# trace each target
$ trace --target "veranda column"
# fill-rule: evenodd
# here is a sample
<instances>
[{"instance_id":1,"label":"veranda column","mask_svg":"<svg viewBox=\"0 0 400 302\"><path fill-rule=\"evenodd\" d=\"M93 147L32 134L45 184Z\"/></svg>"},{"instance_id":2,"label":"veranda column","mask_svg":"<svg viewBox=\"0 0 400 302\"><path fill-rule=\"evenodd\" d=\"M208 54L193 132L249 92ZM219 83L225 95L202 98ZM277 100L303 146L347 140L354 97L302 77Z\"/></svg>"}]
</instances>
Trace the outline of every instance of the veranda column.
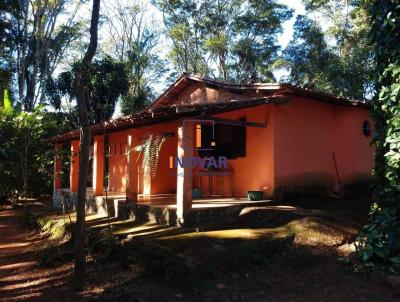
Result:
<instances>
[{"instance_id":1,"label":"veranda column","mask_svg":"<svg viewBox=\"0 0 400 302\"><path fill-rule=\"evenodd\" d=\"M143 195L151 195L151 175L143 175Z\"/></svg>"},{"instance_id":2,"label":"veranda column","mask_svg":"<svg viewBox=\"0 0 400 302\"><path fill-rule=\"evenodd\" d=\"M54 168L54 191L62 189L62 181L61 183L62 175L62 165L61 158L62 144L55 144L55 149Z\"/></svg>"},{"instance_id":3,"label":"veranda column","mask_svg":"<svg viewBox=\"0 0 400 302\"><path fill-rule=\"evenodd\" d=\"M101 134L100 136L95 136L94 138L93 153L93 192L95 196L99 196L103 195L104 179L104 138Z\"/></svg>"},{"instance_id":4,"label":"veranda column","mask_svg":"<svg viewBox=\"0 0 400 302\"><path fill-rule=\"evenodd\" d=\"M177 191L176 195L177 203L177 215L178 223L183 224L186 217L192 206L192 168L190 164L184 164L186 158L189 163L191 157L193 157L194 135L194 129L193 122L184 121L182 126L178 127L178 148L177 153L179 161L182 165L178 163L177 168Z\"/></svg>"},{"instance_id":5,"label":"veranda column","mask_svg":"<svg viewBox=\"0 0 400 302\"><path fill-rule=\"evenodd\" d=\"M134 151L134 147L138 145L139 143L138 139L136 135L130 134L128 135L127 148L127 159L126 182L126 189L127 201L136 203L138 199L138 164L136 158L138 154Z\"/></svg>"},{"instance_id":6,"label":"veranda column","mask_svg":"<svg viewBox=\"0 0 400 302\"><path fill-rule=\"evenodd\" d=\"M71 155L70 176L70 193L77 193L78 187L78 181L79 161L79 140L72 140L71 143Z\"/></svg>"},{"instance_id":7,"label":"veranda column","mask_svg":"<svg viewBox=\"0 0 400 302\"><path fill-rule=\"evenodd\" d=\"M62 184L61 180L62 176L62 167L61 156L62 144L55 144L54 166L54 171L53 192L53 206L56 207L61 207L62 205Z\"/></svg>"}]
</instances>

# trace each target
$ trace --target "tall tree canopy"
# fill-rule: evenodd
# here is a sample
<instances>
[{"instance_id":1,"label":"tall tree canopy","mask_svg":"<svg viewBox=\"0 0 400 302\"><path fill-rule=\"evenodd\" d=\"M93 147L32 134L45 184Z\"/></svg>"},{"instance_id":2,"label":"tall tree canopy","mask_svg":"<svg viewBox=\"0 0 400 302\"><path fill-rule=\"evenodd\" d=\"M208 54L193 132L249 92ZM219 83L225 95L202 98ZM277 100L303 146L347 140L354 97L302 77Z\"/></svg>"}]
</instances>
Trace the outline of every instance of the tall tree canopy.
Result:
<instances>
[{"instance_id":1,"label":"tall tree canopy","mask_svg":"<svg viewBox=\"0 0 400 302\"><path fill-rule=\"evenodd\" d=\"M373 72L373 47L369 43L368 34L370 19L366 1L327 1L305 0L304 4L307 11L307 16L298 16L294 28L294 34L293 38L283 53L281 62L290 70L290 76L285 80L295 84L304 85L321 91L356 99L364 99L370 97L373 90L372 76Z\"/></svg>"},{"instance_id":2,"label":"tall tree canopy","mask_svg":"<svg viewBox=\"0 0 400 302\"><path fill-rule=\"evenodd\" d=\"M13 57L13 52L14 48L13 37L15 30L15 25L9 16L16 13L15 12L17 9L18 5L16 1L6 0L8 1L0 1L0 32L1 36L0 41L0 107L4 106L4 92L6 89L10 92L11 80L12 74L15 67L15 60Z\"/></svg>"},{"instance_id":3,"label":"tall tree canopy","mask_svg":"<svg viewBox=\"0 0 400 302\"><path fill-rule=\"evenodd\" d=\"M114 59L125 64L128 74L128 90L122 95L121 102L121 110L123 114L131 114L144 108L154 97L153 84L158 83L167 69L165 60L162 60L159 55L160 47L160 32L153 20L149 20L151 16L148 11L150 7L142 0L138 0L127 3L121 0L119 0L108 6L103 10L107 20L106 25L110 33L109 39L103 43L103 51Z\"/></svg>"},{"instance_id":4,"label":"tall tree canopy","mask_svg":"<svg viewBox=\"0 0 400 302\"><path fill-rule=\"evenodd\" d=\"M333 88L331 85L333 81L334 71L337 67L332 65L337 63L337 58L328 47L323 33L318 23L305 16L299 15L294 24L294 34L290 43L284 51L282 56L284 63L289 67L290 71L289 81L294 84L314 88L325 91L329 91Z\"/></svg>"},{"instance_id":5,"label":"tall tree canopy","mask_svg":"<svg viewBox=\"0 0 400 302\"><path fill-rule=\"evenodd\" d=\"M198 1L192 1L156 0L155 3L163 13L167 35L172 41L169 53L169 57L175 68L181 72L190 72L223 79L242 82L263 81L273 80L272 69L273 63L277 58L279 47L277 41L277 36L282 30L282 24L292 16L292 11L283 5L271 0L260 0L242 1L228 0L214 1L210 0Z\"/></svg>"},{"instance_id":6,"label":"tall tree canopy","mask_svg":"<svg viewBox=\"0 0 400 302\"><path fill-rule=\"evenodd\" d=\"M278 59L278 51L280 48L277 42L277 35L283 31L282 23L286 21L292 17L292 10L290 10L284 5L278 4L274 1L262 0L248 1L248 5L243 13L237 16L235 23L235 34L237 38L233 47L233 63L234 79L239 82L270 81L274 81L272 70L274 62Z\"/></svg>"},{"instance_id":7,"label":"tall tree canopy","mask_svg":"<svg viewBox=\"0 0 400 302\"><path fill-rule=\"evenodd\" d=\"M17 91L18 100L26 111L32 111L36 105L42 102L44 84L48 76L51 76L65 55L68 48L81 34L81 23L77 20L76 15L80 5L80 1L75 1L71 2L66 0L46 1L34 0L36 1L4 1L2 4L4 10L2 14L3 19L2 23L8 25L6 38L9 45L12 45L10 49L6 48L11 54L12 58L11 72L15 75L16 82L12 87ZM62 23L58 22L61 18L65 19Z\"/></svg>"},{"instance_id":8,"label":"tall tree canopy","mask_svg":"<svg viewBox=\"0 0 400 302\"><path fill-rule=\"evenodd\" d=\"M88 73L89 79L86 85L86 92L88 95L88 117L91 124L110 119L114 113L116 104L120 97L127 92L129 83L128 79L129 75L125 64L114 60L108 56L104 58L96 60L90 63ZM49 80L47 83L47 95L51 104L57 109L61 109L62 101L64 97L70 102L77 101L77 96L74 87L74 81L76 77L80 62L76 62L69 71L62 72L55 80ZM73 120L77 121L77 111L72 116Z\"/></svg>"},{"instance_id":9,"label":"tall tree canopy","mask_svg":"<svg viewBox=\"0 0 400 302\"><path fill-rule=\"evenodd\" d=\"M202 23L203 11L201 11L199 2L192 0L177 1L171 0L155 0L154 3L162 11L167 35L171 42L171 44L168 56L177 71L181 72L190 72L198 74L208 74L208 70L204 55L204 46L200 34Z\"/></svg>"}]
</instances>

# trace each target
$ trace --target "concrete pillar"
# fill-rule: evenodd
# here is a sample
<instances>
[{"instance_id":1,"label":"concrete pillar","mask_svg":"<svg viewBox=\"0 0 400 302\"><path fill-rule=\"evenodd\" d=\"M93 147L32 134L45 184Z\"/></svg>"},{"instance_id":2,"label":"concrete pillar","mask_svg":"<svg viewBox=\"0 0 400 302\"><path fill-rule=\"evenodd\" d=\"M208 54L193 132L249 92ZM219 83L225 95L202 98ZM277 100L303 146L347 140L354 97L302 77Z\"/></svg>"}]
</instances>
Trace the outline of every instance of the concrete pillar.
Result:
<instances>
[{"instance_id":1,"label":"concrete pillar","mask_svg":"<svg viewBox=\"0 0 400 302\"><path fill-rule=\"evenodd\" d=\"M151 195L151 175L143 175L143 195Z\"/></svg>"},{"instance_id":2,"label":"concrete pillar","mask_svg":"<svg viewBox=\"0 0 400 302\"><path fill-rule=\"evenodd\" d=\"M177 169L177 191L176 195L177 203L177 215L178 223L183 224L186 217L192 206L192 169L191 165L186 165L185 163L182 167L178 162ZM182 126L178 127L178 147L177 154L180 162L183 163L185 158L188 159L193 157L194 135L194 127L193 122L189 121L184 121Z\"/></svg>"},{"instance_id":3,"label":"concrete pillar","mask_svg":"<svg viewBox=\"0 0 400 302\"><path fill-rule=\"evenodd\" d=\"M93 155L93 192L95 196L99 196L103 195L104 179L104 135L94 136Z\"/></svg>"},{"instance_id":4,"label":"concrete pillar","mask_svg":"<svg viewBox=\"0 0 400 302\"><path fill-rule=\"evenodd\" d=\"M127 201L136 203L138 199L138 172L137 153L133 148L138 145L139 141L137 135L129 134L127 144L127 158L126 181L126 191Z\"/></svg>"},{"instance_id":5,"label":"concrete pillar","mask_svg":"<svg viewBox=\"0 0 400 302\"><path fill-rule=\"evenodd\" d=\"M71 143L71 154L70 175L70 192L73 193L77 193L78 189L78 183L79 163L79 150L80 148L79 144L79 140L72 140Z\"/></svg>"},{"instance_id":6,"label":"concrete pillar","mask_svg":"<svg viewBox=\"0 0 400 302\"><path fill-rule=\"evenodd\" d=\"M54 167L54 190L57 190L62 189L62 180L61 182L62 176L62 163L61 158L62 144L55 144L55 148Z\"/></svg>"}]
</instances>

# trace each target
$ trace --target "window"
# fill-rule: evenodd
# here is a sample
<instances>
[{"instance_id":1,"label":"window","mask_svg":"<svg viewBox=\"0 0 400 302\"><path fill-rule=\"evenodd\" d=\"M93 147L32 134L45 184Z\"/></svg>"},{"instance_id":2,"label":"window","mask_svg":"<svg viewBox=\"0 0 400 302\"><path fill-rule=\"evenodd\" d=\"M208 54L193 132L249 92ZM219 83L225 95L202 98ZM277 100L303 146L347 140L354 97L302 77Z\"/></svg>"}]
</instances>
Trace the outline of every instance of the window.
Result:
<instances>
[{"instance_id":1,"label":"window","mask_svg":"<svg viewBox=\"0 0 400 302\"><path fill-rule=\"evenodd\" d=\"M371 134L371 129L370 124L366 119L363 123L362 128L363 133L365 137L369 137Z\"/></svg>"},{"instance_id":2,"label":"window","mask_svg":"<svg viewBox=\"0 0 400 302\"><path fill-rule=\"evenodd\" d=\"M204 157L208 157L212 156L216 157L220 156L224 156L229 159L235 159L239 157L246 157L246 127L242 126L231 125L225 124L215 124L214 127L212 125L202 124L201 129L201 150L199 150L199 156Z\"/></svg>"}]
</instances>

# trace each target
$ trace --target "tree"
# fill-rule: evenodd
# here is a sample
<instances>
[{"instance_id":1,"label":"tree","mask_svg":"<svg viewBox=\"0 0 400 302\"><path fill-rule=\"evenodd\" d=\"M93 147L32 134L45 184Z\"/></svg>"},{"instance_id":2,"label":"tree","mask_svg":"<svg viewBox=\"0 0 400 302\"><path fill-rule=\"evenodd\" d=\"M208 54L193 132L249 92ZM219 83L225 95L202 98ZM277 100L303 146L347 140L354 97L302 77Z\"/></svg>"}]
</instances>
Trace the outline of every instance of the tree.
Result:
<instances>
[{"instance_id":1,"label":"tree","mask_svg":"<svg viewBox=\"0 0 400 302\"><path fill-rule=\"evenodd\" d=\"M78 184L77 209L75 231L75 248L74 271L74 276L77 287L81 287L84 282L86 256L85 253L85 215L86 193L86 186L88 174L89 158L89 152L91 140L91 134L88 111L88 98L87 85L90 80L90 64L96 52L97 46L99 17L100 5L100 0L93 0L92 14L90 28L90 41L86 52L78 68L74 83L74 87L77 100L78 113L80 125L80 150L79 165Z\"/></svg>"},{"instance_id":2,"label":"tree","mask_svg":"<svg viewBox=\"0 0 400 302\"><path fill-rule=\"evenodd\" d=\"M10 88L12 72L15 65L15 61L13 57L13 52L14 46L12 42L13 33L15 26L8 17L11 14L16 10L17 5L15 1L2 1L0 4L0 57L0 107L4 107L4 91L8 90L9 94L13 94Z\"/></svg>"},{"instance_id":3,"label":"tree","mask_svg":"<svg viewBox=\"0 0 400 302\"><path fill-rule=\"evenodd\" d=\"M6 25L6 31L7 35L2 36L4 42L11 46L7 49L12 59L12 63L10 71L15 76L17 84L11 85L17 89L18 101L23 105L24 111L32 111L37 104L41 102L41 98L43 90L43 85L47 77L52 75L64 56L68 48L80 35L81 22L76 22L76 13L80 6L80 0L73 3L65 0L47 1L38 0L30 1L11 1L5 0L1 5L4 10L2 14L2 23ZM65 17L66 21L62 25L58 26L58 22L61 17Z\"/></svg>"},{"instance_id":4,"label":"tree","mask_svg":"<svg viewBox=\"0 0 400 302\"><path fill-rule=\"evenodd\" d=\"M215 1L211 0L195 1L158 0L154 2L163 13L164 21L167 31L167 35L172 41L169 57L176 69L180 72L189 72L221 79L242 82L248 82L260 80L273 80L272 71L273 62L278 58L277 36L283 29L281 24L292 16L292 11L283 5L271 0L254 0L250 1L224 0Z\"/></svg>"},{"instance_id":5,"label":"tree","mask_svg":"<svg viewBox=\"0 0 400 302\"><path fill-rule=\"evenodd\" d=\"M290 75L288 81L296 85L299 85L318 90L334 93L333 81L332 76L337 76L332 72L333 66L337 66L338 62L338 57L329 49L322 31L319 25L314 21L305 16L299 15L294 24L294 34L292 39L289 44L283 52L282 58L286 67L290 69Z\"/></svg>"},{"instance_id":6,"label":"tree","mask_svg":"<svg viewBox=\"0 0 400 302\"><path fill-rule=\"evenodd\" d=\"M235 81L240 82L270 81L274 81L272 70L273 64L278 58L277 53L280 47L277 44L277 35L283 31L282 23L288 20L292 17L293 11L283 5L270 0L253 0L248 2L248 6L241 15L237 16L234 24L235 28L234 33L238 37L233 46L233 55L234 59L232 65Z\"/></svg>"},{"instance_id":7,"label":"tree","mask_svg":"<svg viewBox=\"0 0 400 302\"><path fill-rule=\"evenodd\" d=\"M290 70L290 75L286 80L292 83L308 86L321 91L356 99L365 99L370 96L373 90L373 85L371 79L373 72L373 47L369 44L368 33L368 25L370 21L370 15L366 9L368 1L352 1L309 0L304 1L308 16L298 16L294 27L295 31L293 38L283 53L281 64ZM320 27L324 24L324 30Z\"/></svg>"},{"instance_id":8,"label":"tree","mask_svg":"<svg viewBox=\"0 0 400 302\"><path fill-rule=\"evenodd\" d=\"M89 124L98 123L111 118L114 112L117 101L128 91L129 85L129 72L125 64L117 61L108 56L101 59L97 59L90 63L88 74L90 78L86 85L86 92L88 96L88 112ZM81 63L77 62L72 65L71 70L60 73L56 79L48 79L46 86L46 96L50 104L56 109L60 111L62 100L65 96L71 103L77 99L74 83L78 75L78 71ZM75 122L77 113L75 109L72 118Z\"/></svg>"},{"instance_id":9,"label":"tree","mask_svg":"<svg viewBox=\"0 0 400 302\"><path fill-rule=\"evenodd\" d=\"M42 140L49 136L59 134L66 130L65 124L52 113L46 112L42 106L38 106L33 112L26 112L21 110L17 107L13 108L11 102L8 98L8 91L5 90L4 106L0 108L0 195L9 197L19 195L26 197L33 196L38 196L41 194L49 194L53 188L53 169L54 147L44 144Z\"/></svg>"},{"instance_id":10,"label":"tree","mask_svg":"<svg viewBox=\"0 0 400 302\"><path fill-rule=\"evenodd\" d=\"M240 14L241 10L242 1L232 0L221 0L219 1L204 1L200 7L200 11L204 12L202 19L201 33L206 53L210 59L211 63L207 59L207 64L211 66L213 62L217 65L218 73L216 77L228 80L230 71L229 64L229 58L234 37L233 32L233 24L236 19L231 16L236 16ZM213 73L212 68L209 68L211 73Z\"/></svg>"},{"instance_id":11,"label":"tree","mask_svg":"<svg viewBox=\"0 0 400 302\"><path fill-rule=\"evenodd\" d=\"M203 12L197 2L192 0L181 1L169 0L155 0L154 3L163 12L164 23L166 27L167 35L170 39L172 43L168 56L173 65L180 73L185 72L189 72L201 75L208 75L208 67L205 60L204 43L201 36L201 29L203 16Z\"/></svg>"},{"instance_id":12,"label":"tree","mask_svg":"<svg viewBox=\"0 0 400 302\"><path fill-rule=\"evenodd\" d=\"M372 20L371 35L372 41L375 46L376 75L375 80L378 93L374 96L372 113L375 123L375 132L374 143L376 147L374 172L376 179L376 184L374 188L373 201L369 224L365 226L358 239L358 252L366 267L371 268L382 264L394 271L400 272L400 145L400 50L399 46L400 18L400 7L397 1L389 0L373 1L370 9Z\"/></svg>"},{"instance_id":13,"label":"tree","mask_svg":"<svg viewBox=\"0 0 400 302\"><path fill-rule=\"evenodd\" d=\"M110 41L107 41L108 46L104 51L116 60L125 64L128 72L129 87L127 93L122 94L121 103L121 112L126 115L134 113L144 108L151 100L154 96L152 85L159 82L160 78L167 70L165 61L160 58L159 54L160 33L153 21L146 21L147 13L148 6L140 0L138 0L129 5L125 5L119 0L105 10L107 22L110 34Z\"/></svg>"}]
</instances>

